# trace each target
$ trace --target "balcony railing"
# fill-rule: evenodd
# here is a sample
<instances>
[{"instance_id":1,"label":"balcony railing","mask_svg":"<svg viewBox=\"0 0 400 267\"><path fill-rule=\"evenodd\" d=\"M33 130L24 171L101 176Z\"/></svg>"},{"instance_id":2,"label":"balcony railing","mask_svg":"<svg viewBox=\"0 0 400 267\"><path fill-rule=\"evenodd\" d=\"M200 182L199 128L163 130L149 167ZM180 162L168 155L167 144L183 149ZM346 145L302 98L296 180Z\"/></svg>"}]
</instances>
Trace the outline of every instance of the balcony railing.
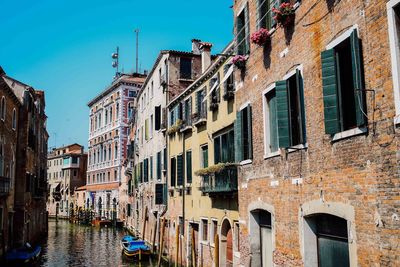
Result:
<instances>
[{"instance_id":1,"label":"balcony railing","mask_svg":"<svg viewBox=\"0 0 400 267\"><path fill-rule=\"evenodd\" d=\"M10 178L6 177L4 177L0 176L0 196L7 196L9 194L10 190Z\"/></svg>"},{"instance_id":2,"label":"balcony railing","mask_svg":"<svg viewBox=\"0 0 400 267\"><path fill-rule=\"evenodd\" d=\"M202 107L200 111L200 112L192 114L193 123L197 126L198 125L205 124L207 120L207 111L206 102L204 102L203 104L202 102Z\"/></svg>"},{"instance_id":3,"label":"balcony railing","mask_svg":"<svg viewBox=\"0 0 400 267\"><path fill-rule=\"evenodd\" d=\"M222 170L218 172L213 173L204 175L202 175L202 179L200 189L204 193L213 194L230 193L238 191L238 166L227 166Z\"/></svg>"}]
</instances>

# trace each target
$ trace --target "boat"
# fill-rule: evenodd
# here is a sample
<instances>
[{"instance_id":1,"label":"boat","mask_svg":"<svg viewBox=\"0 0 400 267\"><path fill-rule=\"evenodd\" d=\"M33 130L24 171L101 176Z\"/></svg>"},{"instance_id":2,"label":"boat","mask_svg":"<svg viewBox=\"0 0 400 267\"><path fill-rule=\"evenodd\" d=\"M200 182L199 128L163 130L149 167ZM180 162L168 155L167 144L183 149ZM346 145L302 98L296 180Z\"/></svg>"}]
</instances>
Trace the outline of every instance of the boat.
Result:
<instances>
[{"instance_id":1,"label":"boat","mask_svg":"<svg viewBox=\"0 0 400 267\"><path fill-rule=\"evenodd\" d=\"M27 263L36 260L39 256L41 251L41 247L39 246L34 247L34 248L29 245L25 245L24 247L16 249L13 249L7 253L5 257L6 261L11 262L18 262Z\"/></svg>"},{"instance_id":2,"label":"boat","mask_svg":"<svg viewBox=\"0 0 400 267\"><path fill-rule=\"evenodd\" d=\"M139 240L136 238L132 236L124 236L121 241L121 243L122 253L128 257L134 258L138 258L140 260L149 256L150 256L151 252L150 251L150 247L143 240Z\"/></svg>"}]
</instances>

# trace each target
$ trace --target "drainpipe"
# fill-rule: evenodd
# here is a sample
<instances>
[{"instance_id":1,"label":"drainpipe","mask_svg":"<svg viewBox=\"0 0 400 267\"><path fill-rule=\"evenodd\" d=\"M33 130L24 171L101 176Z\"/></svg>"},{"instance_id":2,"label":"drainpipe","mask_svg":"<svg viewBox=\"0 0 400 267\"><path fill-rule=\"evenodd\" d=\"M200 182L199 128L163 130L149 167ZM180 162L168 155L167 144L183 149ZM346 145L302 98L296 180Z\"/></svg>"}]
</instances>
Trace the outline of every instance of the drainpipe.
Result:
<instances>
[{"instance_id":1,"label":"drainpipe","mask_svg":"<svg viewBox=\"0 0 400 267\"><path fill-rule=\"evenodd\" d=\"M185 165L185 134L186 133L182 132L182 174L183 183L182 202L182 223L183 221L182 228L182 232L184 236L185 230L185 202L186 184ZM184 237L182 240L182 252L183 250L183 243ZM181 266L182 264L182 262L181 261ZM182 255L181 260L182 260L182 256L183 257ZM182 115L183 117L183 114Z\"/></svg>"}]
</instances>

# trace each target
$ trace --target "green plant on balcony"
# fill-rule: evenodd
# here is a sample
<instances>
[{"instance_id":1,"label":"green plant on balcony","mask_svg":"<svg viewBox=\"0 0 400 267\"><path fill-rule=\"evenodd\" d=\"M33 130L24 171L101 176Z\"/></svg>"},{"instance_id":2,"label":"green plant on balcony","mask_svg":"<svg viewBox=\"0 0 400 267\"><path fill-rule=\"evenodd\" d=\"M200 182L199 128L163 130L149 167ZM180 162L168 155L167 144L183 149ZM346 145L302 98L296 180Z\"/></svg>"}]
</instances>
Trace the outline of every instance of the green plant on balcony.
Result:
<instances>
[{"instance_id":1,"label":"green plant on balcony","mask_svg":"<svg viewBox=\"0 0 400 267\"><path fill-rule=\"evenodd\" d=\"M179 120L176 120L175 124L168 128L167 134L168 133L170 135L174 134L180 130L182 126L183 123L182 120L178 119Z\"/></svg>"},{"instance_id":2,"label":"green plant on balcony","mask_svg":"<svg viewBox=\"0 0 400 267\"><path fill-rule=\"evenodd\" d=\"M236 163L232 163L228 162L226 163L218 163L214 165L204 168L200 169L195 172L195 175L200 176L210 175L213 174L218 173L222 171L227 168L237 166L239 165Z\"/></svg>"}]
</instances>

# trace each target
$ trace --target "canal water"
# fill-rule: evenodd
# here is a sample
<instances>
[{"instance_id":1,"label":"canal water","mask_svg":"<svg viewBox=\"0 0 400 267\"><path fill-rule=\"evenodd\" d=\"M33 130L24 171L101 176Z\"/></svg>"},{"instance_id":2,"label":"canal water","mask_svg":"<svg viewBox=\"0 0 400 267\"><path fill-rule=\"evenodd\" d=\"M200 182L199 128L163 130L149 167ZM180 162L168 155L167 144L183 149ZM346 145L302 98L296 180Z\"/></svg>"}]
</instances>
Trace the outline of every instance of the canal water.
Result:
<instances>
[{"instance_id":1,"label":"canal water","mask_svg":"<svg viewBox=\"0 0 400 267\"><path fill-rule=\"evenodd\" d=\"M156 259L153 259L148 262L140 263L134 262L122 255L119 242L121 237L126 233L122 230L111 228L101 228L72 224L65 220L49 220L48 238L43 241L43 248L40 259L34 266L58 267L105 266L109 267L130 266L156 266Z\"/></svg>"}]
</instances>

